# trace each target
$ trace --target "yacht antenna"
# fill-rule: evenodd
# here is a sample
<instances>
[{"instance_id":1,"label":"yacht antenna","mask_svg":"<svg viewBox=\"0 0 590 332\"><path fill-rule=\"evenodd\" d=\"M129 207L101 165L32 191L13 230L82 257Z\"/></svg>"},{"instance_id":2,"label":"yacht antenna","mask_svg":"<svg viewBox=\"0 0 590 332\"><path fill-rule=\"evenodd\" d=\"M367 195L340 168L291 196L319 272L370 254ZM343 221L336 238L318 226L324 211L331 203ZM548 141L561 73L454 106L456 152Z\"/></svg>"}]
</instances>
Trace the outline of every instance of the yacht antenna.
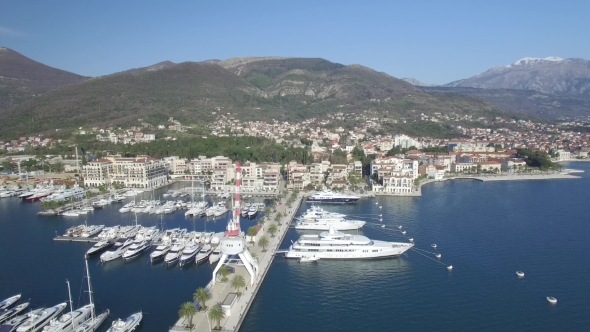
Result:
<instances>
[{"instance_id":1,"label":"yacht antenna","mask_svg":"<svg viewBox=\"0 0 590 332\"><path fill-rule=\"evenodd\" d=\"M88 261L85 257L85 264L87 277L88 289L89 295L89 299L91 306L91 317L93 321L95 317L95 308L93 303L92 294L91 282L89 273L88 262Z\"/></svg>"},{"instance_id":2,"label":"yacht antenna","mask_svg":"<svg viewBox=\"0 0 590 332\"><path fill-rule=\"evenodd\" d=\"M66 279L66 281L68 288L69 301L70 307L70 312L71 324L72 328L74 327L73 324L73 304L71 296L70 284L68 279Z\"/></svg>"}]
</instances>

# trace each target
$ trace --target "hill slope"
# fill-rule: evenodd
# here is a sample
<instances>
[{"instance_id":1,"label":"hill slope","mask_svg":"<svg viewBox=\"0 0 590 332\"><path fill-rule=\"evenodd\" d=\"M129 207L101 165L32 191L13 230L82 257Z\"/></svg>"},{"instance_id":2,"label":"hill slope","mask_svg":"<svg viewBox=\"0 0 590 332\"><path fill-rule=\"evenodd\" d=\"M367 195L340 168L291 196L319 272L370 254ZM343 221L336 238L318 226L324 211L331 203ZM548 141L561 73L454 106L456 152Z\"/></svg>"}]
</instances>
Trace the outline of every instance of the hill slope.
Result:
<instances>
[{"instance_id":1,"label":"hill slope","mask_svg":"<svg viewBox=\"0 0 590 332\"><path fill-rule=\"evenodd\" d=\"M523 58L510 65L495 67L475 76L465 79L449 83L443 86L452 87L468 87L490 89L509 89L532 90L550 94L590 95L590 61L582 59L563 59L556 57L549 57L544 59L536 58Z\"/></svg>"},{"instance_id":2,"label":"hill slope","mask_svg":"<svg viewBox=\"0 0 590 332\"><path fill-rule=\"evenodd\" d=\"M57 128L74 128L78 126L137 123L138 119L148 120L153 119L164 120L171 116L187 124L201 124L211 121L215 118L214 112L232 113L236 117L247 120L298 120L338 112L356 112L370 110L393 118L411 116L422 113L439 112L492 116L506 113L493 105L476 98L427 93L410 84L390 76L359 65L346 66L321 59L291 58L273 58L237 58L221 61L214 60L197 63L174 64L167 62L145 68L141 68L89 80L80 84L64 87L6 110L0 111L0 138L9 138L27 133L50 132Z\"/></svg>"},{"instance_id":3,"label":"hill slope","mask_svg":"<svg viewBox=\"0 0 590 332\"><path fill-rule=\"evenodd\" d=\"M50 67L30 59L17 52L7 48L0 47L0 109L11 107L34 97L35 95L42 94L63 86L82 82L88 79L88 78L65 71Z\"/></svg>"}]
</instances>

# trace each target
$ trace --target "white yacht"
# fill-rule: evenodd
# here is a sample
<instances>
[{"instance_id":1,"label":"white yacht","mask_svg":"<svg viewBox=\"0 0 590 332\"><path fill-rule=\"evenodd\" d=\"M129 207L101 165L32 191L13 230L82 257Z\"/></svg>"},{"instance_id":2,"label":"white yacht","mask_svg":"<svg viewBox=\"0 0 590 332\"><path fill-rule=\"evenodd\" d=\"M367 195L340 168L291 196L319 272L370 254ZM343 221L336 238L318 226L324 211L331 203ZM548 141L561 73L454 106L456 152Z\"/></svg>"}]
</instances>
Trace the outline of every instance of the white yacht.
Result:
<instances>
[{"instance_id":1,"label":"white yacht","mask_svg":"<svg viewBox=\"0 0 590 332\"><path fill-rule=\"evenodd\" d=\"M102 240L113 240L117 238L120 230L122 228L119 226L115 226L111 227L105 227L97 237L97 239Z\"/></svg>"},{"instance_id":2,"label":"white yacht","mask_svg":"<svg viewBox=\"0 0 590 332\"><path fill-rule=\"evenodd\" d=\"M14 196L16 193L16 191L8 190L9 191L4 191L0 192L0 198L5 198Z\"/></svg>"},{"instance_id":3,"label":"white yacht","mask_svg":"<svg viewBox=\"0 0 590 332\"><path fill-rule=\"evenodd\" d=\"M248 211L247 215L249 218L253 218L258 214L258 210L257 206L251 206Z\"/></svg>"},{"instance_id":4,"label":"white yacht","mask_svg":"<svg viewBox=\"0 0 590 332\"><path fill-rule=\"evenodd\" d=\"M328 231L331 227L338 231L351 230L356 230L362 228L366 223L365 221L355 220L349 220L342 218L324 218L315 220L305 219L301 219L295 223L295 229L304 230Z\"/></svg>"},{"instance_id":5,"label":"white yacht","mask_svg":"<svg viewBox=\"0 0 590 332\"><path fill-rule=\"evenodd\" d=\"M131 201L133 202L126 203L123 207L122 206L119 210L120 213L125 213L130 212L133 207L135 206L135 202Z\"/></svg>"},{"instance_id":6,"label":"white yacht","mask_svg":"<svg viewBox=\"0 0 590 332\"><path fill-rule=\"evenodd\" d=\"M26 302L18 305L10 309L5 309L0 312L0 323L9 320L22 312L29 306L29 302Z\"/></svg>"},{"instance_id":7,"label":"white yacht","mask_svg":"<svg viewBox=\"0 0 590 332\"><path fill-rule=\"evenodd\" d=\"M197 264L199 264L207 260L212 253L213 249L210 244L205 244L197 254L195 258L196 265Z\"/></svg>"},{"instance_id":8,"label":"white yacht","mask_svg":"<svg viewBox=\"0 0 590 332\"><path fill-rule=\"evenodd\" d=\"M211 264L215 264L220 259L221 255L221 249L220 247L216 247L212 252L210 256L209 257L209 263Z\"/></svg>"},{"instance_id":9,"label":"white yacht","mask_svg":"<svg viewBox=\"0 0 590 332\"><path fill-rule=\"evenodd\" d=\"M95 308L92 295L93 294L91 284L89 271L88 266L88 262L89 261L85 260L86 273L87 277L89 299L90 313L90 318L84 321L73 330L75 332L93 332L97 330L104 321L110 312L108 309L103 313L97 316L96 317Z\"/></svg>"},{"instance_id":10,"label":"white yacht","mask_svg":"<svg viewBox=\"0 0 590 332\"><path fill-rule=\"evenodd\" d=\"M140 323L142 319L142 311L137 313L133 314L124 320L118 319L113 321L111 327L105 332L129 332L135 330Z\"/></svg>"},{"instance_id":11,"label":"white yacht","mask_svg":"<svg viewBox=\"0 0 590 332\"><path fill-rule=\"evenodd\" d=\"M145 251L150 248L150 245L148 241L140 240L135 240L133 244L123 253L122 258L127 261L135 258L142 254Z\"/></svg>"},{"instance_id":12,"label":"white yacht","mask_svg":"<svg viewBox=\"0 0 590 332\"><path fill-rule=\"evenodd\" d=\"M111 261L120 258L131 245L134 241L131 239L127 239L123 240L120 240L116 242L115 241L114 247L116 247L112 250L107 251L101 254L100 259L103 263Z\"/></svg>"},{"instance_id":13,"label":"white yacht","mask_svg":"<svg viewBox=\"0 0 590 332\"><path fill-rule=\"evenodd\" d=\"M172 264L177 263L180 257L185 246L185 241L183 240L178 240L177 242L173 243L171 248L169 252L165 255L164 262L167 264Z\"/></svg>"},{"instance_id":14,"label":"white yacht","mask_svg":"<svg viewBox=\"0 0 590 332\"><path fill-rule=\"evenodd\" d=\"M103 225L92 225L90 226L86 226L85 228L80 235L80 237L88 238L93 236L99 233L103 230L105 226Z\"/></svg>"},{"instance_id":15,"label":"white yacht","mask_svg":"<svg viewBox=\"0 0 590 332\"><path fill-rule=\"evenodd\" d=\"M16 332L35 332L40 330L44 326L49 323L50 320L57 316L66 308L67 304L65 303L61 303L55 306L41 310L35 314L30 315L29 319L20 325L16 330Z\"/></svg>"},{"instance_id":16,"label":"white yacht","mask_svg":"<svg viewBox=\"0 0 590 332\"><path fill-rule=\"evenodd\" d=\"M194 259L198 252L200 248L198 244L191 242L182 250L182 253L179 260L179 266L183 266L188 265L193 262L194 262Z\"/></svg>"},{"instance_id":17,"label":"white yacht","mask_svg":"<svg viewBox=\"0 0 590 332\"><path fill-rule=\"evenodd\" d=\"M10 297L0 302L0 310L4 310L7 309L13 305L21 298L21 294L19 294Z\"/></svg>"},{"instance_id":18,"label":"white yacht","mask_svg":"<svg viewBox=\"0 0 590 332\"><path fill-rule=\"evenodd\" d=\"M16 330L20 325L26 322L32 318L30 317L36 316L46 308L39 308L25 314L14 317L6 321L1 325L0 326L0 331L3 332L12 332Z\"/></svg>"},{"instance_id":19,"label":"white yacht","mask_svg":"<svg viewBox=\"0 0 590 332\"><path fill-rule=\"evenodd\" d=\"M88 319L91 315L92 305L88 304L78 309L64 314L60 317L56 319L55 318L50 321L49 324L44 327L42 331L45 332L71 332L75 326L76 327Z\"/></svg>"},{"instance_id":20,"label":"white yacht","mask_svg":"<svg viewBox=\"0 0 590 332\"><path fill-rule=\"evenodd\" d=\"M150 260L152 263L159 260L164 258L170 250L172 246L172 245L167 243L163 243L163 244L158 245L155 250L151 253L150 254Z\"/></svg>"},{"instance_id":21,"label":"white yacht","mask_svg":"<svg viewBox=\"0 0 590 332\"><path fill-rule=\"evenodd\" d=\"M295 242L291 245L285 255L286 258L317 257L323 259L367 259L376 258L397 257L413 247L413 243L390 242L373 240L361 235L346 234L335 230L333 227L329 231L323 232L318 235L303 235Z\"/></svg>"},{"instance_id":22,"label":"white yacht","mask_svg":"<svg viewBox=\"0 0 590 332\"><path fill-rule=\"evenodd\" d=\"M105 240L103 241L101 240L95 244L86 252L86 256L88 256L100 253L105 250L109 248L113 243L113 242Z\"/></svg>"},{"instance_id":23,"label":"white yacht","mask_svg":"<svg viewBox=\"0 0 590 332\"><path fill-rule=\"evenodd\" d=\"M353 203L359 200L361 198L357 196L347 195L343 194L334 192L330 190L324 190L314 194L307 199L307 203Z\"/></svg>"},{"instance_id":24,"label":"white yacht","mask_svg":"<svg viewBox=\"0 0 590 332\"><path fill-rule=\"evenodd\" d=\"M323 218L342 218L346 217L346 215L341 213L331 212L329 212L321 208L314 205L312 205L309 209L304 212L300 217L300 219L311 219L311 220Z\"/></svg>"}]
</instances>

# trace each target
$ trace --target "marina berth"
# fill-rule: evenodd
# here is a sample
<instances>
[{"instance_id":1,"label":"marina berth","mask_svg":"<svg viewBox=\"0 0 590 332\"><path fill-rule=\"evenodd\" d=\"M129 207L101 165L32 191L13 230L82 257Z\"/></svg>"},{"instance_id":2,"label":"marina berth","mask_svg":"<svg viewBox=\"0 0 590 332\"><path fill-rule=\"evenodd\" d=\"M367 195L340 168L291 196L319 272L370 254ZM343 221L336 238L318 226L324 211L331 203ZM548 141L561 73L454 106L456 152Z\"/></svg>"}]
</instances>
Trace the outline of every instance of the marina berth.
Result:
<instances>
[{"instance_id":1,"label":"marina berth","mask_svg":"<svg viewBox=\"0 0 590 332\"><path fill-rule=\"evenodd\" d=\"M334 192L330 190L323 190L312 195L305 201L308 203L354 203L356 202L361 198L358 196L347 195L343 194Z\"/></svg>"},{"instance_id":2,"label":"marina berth","mask_svg":"<svg viewBox=\"0 0 590 332\"><path fill-rule=\"evenodd\" d=\"M50 322L50 320L59 315L66 308L67 304L65 303L61 303L52 307L44 309L40 311L35 314L31 314L29 318L16 329L16 332L35 332L40 330L46 325Z\"/></svg>"},{"instance_id":3,"label":"marina berth","mask_svg":"<svg viewBox=\"0 0 590 332\"><path fill-rule=\"evenodd\" d=\"M303 258L315 257L323 259L364 259L394 257L399 256L414 246L412 243L390 242L373 240L361 235L346 234L335 230L333 227L328 232L323 232L318 235L303 235L295 242L291 245L285 255L286 258L294 258L298 259Z\"/></svg>"},{"instance_id":4,"label":"marina berth","mask_svg":"<svg viewBox=\"0 0 590 332\"><path fill-rule=\"evenodd\" d=\"M129 332L135 330L140 323L143 316L141 311L137 313L133 314L128 317L124 320L118 319L112 322L111 327L106 332Z\"/></svg>"}]
</instances>

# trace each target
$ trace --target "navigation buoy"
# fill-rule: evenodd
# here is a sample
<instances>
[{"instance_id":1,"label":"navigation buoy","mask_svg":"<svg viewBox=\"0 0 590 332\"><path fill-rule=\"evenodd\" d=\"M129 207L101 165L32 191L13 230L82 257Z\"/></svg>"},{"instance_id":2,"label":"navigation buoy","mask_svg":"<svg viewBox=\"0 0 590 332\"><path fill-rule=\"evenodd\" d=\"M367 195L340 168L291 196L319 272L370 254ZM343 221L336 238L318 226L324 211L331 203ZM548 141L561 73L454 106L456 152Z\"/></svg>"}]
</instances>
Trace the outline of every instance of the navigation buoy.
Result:
<instances>
[{"instance_id":1,"label":"navigation buoy","mask_svg":"<svg viewBox=\"0 0 590 332\"><path fill-rule=\"evenodd\" d=\"M557 303L557 299L554 297L550 297L552 296L548 297L547 296L547 301L552 304L556 304Z\"/></svg>"},{"instance_id":2,"label":"navigation buoy","mask_svg":"<svg viewBox=\"0 0 590 332\"><path fill-rule=\"evenodd\" d=\"M379 217L382 217L382 214L379 214Z\"/></svg>"},{"instance_id":3,"label":"navigation buoy","mask_svg":"<svg viewBox=\"0 0 590 332\"><path fill-rule=\"evenodd\" d=\"M447 268L450 272L453 268L453 266L452 265L448 266L447 267Z\"/></svg>"},{"instance_id":4,"label":"navigation buoy","mask_svg":"<svg viewBox=\"0 0 590 332\"><path fill-rule=\"evenodd\" d=\"M437 253L436 255L435 253L435 257L440 259L442 256L440 253Z\"/></svg>"},{"instance_id":5,"label":"navigation buoy","mask_svg":"<svg viewBox=\"0 0 590 332\"><path fill-rule=\"evenodd\" d=\"M433 248L437 248L437 245L436 244L432 244L431 247Z\"/></svg>"},{"instance_id":6,"label":"navigation buoy","mask_svg":"<svg viewBox=\"0 0 590 332\"><path fill-rule=\"evenodd\" d=\"M382 223L381 228L385 228L385 225L383 224Z\"/></svg>"},{"instance_id":7,"label":"navigation buoy","mask_svg":"<svg viewBox=\"0 0 590 332\"><path fill-rule=\"evenodd\" d=\"M378 205L378 202L375 202L375 205Z\"/></svg>"},{"instance_id":8,"label":"navigation buoy","mask_svg":"<svg viewBox=\"0 0 590 332\"><path fill-rule=\"evenodd\" d=\"M402 225L400 225L399 224L398 229L402 229Z\"/></svg>"},{"instance_id":9,"label":"navigation buoy","mask_svg":"<svg viewBox=\"0 0 590 332\"><path fill-rule=\"evenodd\" d=\"M406 234L406 231L404 231L400 232L404 235Z\"/></svg>"},{"instance_id":10,"label":"navigation buoy","mask_svg":"<svg viewBox=\"0 0 590 332\"><path fill-rule=\"evenodd\" d=\"M412 238L410 238L409 241L412 242L415 240Z\"/></svg>"},{"instance_id":11,"label":"navigation buoy","mask_svg":"<svg viewBox=\"0 0 590 332\"><path fill-rule=\"evenodd\" d=\"M382 206L379 206L380 209L382 209Z\"/></svg>"},{"instance_id":12,"label":"navigation buoy","mask_svg":"<svg viewBox=\"0 0 590 332\"><path fill-rule=\"evenodd\" d=\"M524 272L520 271L517 271L516 274L519 278L521 278L525 276Z\"/></svg>"},{"instance_id":13,"label":"navigation buoy","mask_svg":"<svg viewBox=\"0 0 590 332\"><path fill-rule=\"evenodd\" d=\"M383 221L382 217L381 219L380 217L379 221Z\"/></svg>"}]
</instances>

